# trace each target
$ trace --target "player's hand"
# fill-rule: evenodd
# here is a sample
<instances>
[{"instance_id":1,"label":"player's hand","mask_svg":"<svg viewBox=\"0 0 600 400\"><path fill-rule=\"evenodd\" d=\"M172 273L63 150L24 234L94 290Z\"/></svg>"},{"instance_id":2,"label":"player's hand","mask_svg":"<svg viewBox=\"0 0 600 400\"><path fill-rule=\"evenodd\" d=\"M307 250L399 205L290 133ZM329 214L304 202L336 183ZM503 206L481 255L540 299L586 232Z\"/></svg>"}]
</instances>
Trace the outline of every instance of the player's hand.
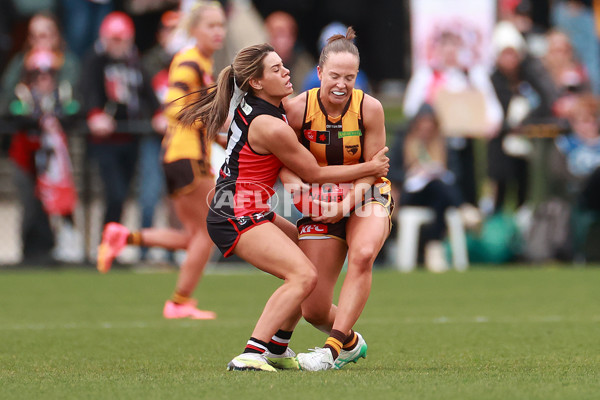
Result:
<instances>
[{"instance_id":1,"label":"player's hand","mask_svg":"<svg viewBox=\"0 0 600 400\"><path fill-rule=\"evenodd\" d=\"M88 118L87 123L91 134L98 137L105 137L111 134L115 131L116 127L116 123L113 117L108 114L104 113L98 113Z\"/></svg>"},{"instance_id":2,"label":"player's hand","mask_svg":"<svg viewBox=\"0 0 600 400\"><path fill-rule=\"evenodd\" d=\"M346 201L336 202L330 202L320 201L315 199L313 200L316 209L320 209L320 215L316 216L311 216L311 219L316 222L327 223L333 223L337 222L350 213L350 207Z\"/></svg>"},{"instance_id":3,"label":"player's hand","mask_svg":"<svg viewBox=\"0 0 600 400\"><path fill-rule=\"evenodd\" d=\"M162 135L164 135L166 132L168 124L166 116L162 112L157 114L152 118L151 123L154 130L158 133Z\"/></svg>"},{"instance_id":4,"label":"player's hand","mask_svg":"<svg viewBox=\"0 0 600 400\"><path fill-rule=\"evenodd\" d=\"M376 153L370 161L373 171L370 175L378 177L385 177L389 171L389 158L385 155L390 149L386 146Z\"/></svg>"}]
</instances>

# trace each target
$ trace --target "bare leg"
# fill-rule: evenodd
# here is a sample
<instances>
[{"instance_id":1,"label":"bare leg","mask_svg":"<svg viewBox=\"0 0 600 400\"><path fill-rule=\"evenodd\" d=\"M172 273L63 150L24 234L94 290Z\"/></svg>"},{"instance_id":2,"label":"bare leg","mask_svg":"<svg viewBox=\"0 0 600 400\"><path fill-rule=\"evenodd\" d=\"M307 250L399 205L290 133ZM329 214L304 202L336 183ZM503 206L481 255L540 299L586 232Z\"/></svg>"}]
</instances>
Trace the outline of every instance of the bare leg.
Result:
<instances>
[{"instance_id":1,"label":"bare leg","mask_svg":"<svg viewBox=\"0 0 600 400\"><path fill-rule=\"evenodd\" d=\"M301 240L299 245L302 250L317 268L318 276L317 286L309 296L302 304L302 314L306 320L318 329L325 333L329 334L333 326L336 316L336 307L333 302L334 289L346 256L347 248L345 242L335 239L321 239L319 240Z\"/></svg>"},{"instance_id":2,"label":"bare leg","mask_svg":"<svg viewBox=\"0 0 600 400\"><path fill-rule=\"evenodd\" d=\"M175 250L186 250L190 241L190 236L186 231L169 228L146 228L141 231L143 245L149 247L160 247Z\"/></svg>"},{"instance_id":3,"label":"bare leg","mask_svg":"<svg viewBox=\"0 0 600 400\"><path fill-rule=\"evenodd\" d=\"M333 329L349 334L364 308L370 293L373 263L389 234L389 219L386 213L382 209L380 204L372 203L365 206L359 214L355 213L349 218L346 229L347 240L349 249L348 254L348 270L340 294L337 312ZM381 208L376 211L375 207Z\"/></svg>"},{"instance_id":4,"label":"bare leg","mask_svg":"<svg viewBox=\"0 0 600 400\"><path fill-rule=\"evenodd\" d=\"M205 267L211 255L213 247L213 242L208 234L206 220L209 208L210 197L208 198L210 192L214 187L214 183L212 178L204 178L198 187L188 194L179 196L174 199L174 204L176 212L184 227L189 239L186 258L182 265L176 285L176 292L181 295L188 297L192 295L203 273Z\"/></svg>"},{"instance_id":5,"label":"bare leg","mask_svg":"<svg viewBox=\"0 0 600 400\"><path fill-rule=\"evenodd\" d=\"M234 253L263 271L280 278L284 280L283 285L276 290L267 302L251 336L268 343L273 335L296 315L301 303L310 293L316 285L317 277L316 269L313 265L292 240L280 229L273 223L264 223L243 233L240 238L235 248Z\"/></svg>"}]
</instances>

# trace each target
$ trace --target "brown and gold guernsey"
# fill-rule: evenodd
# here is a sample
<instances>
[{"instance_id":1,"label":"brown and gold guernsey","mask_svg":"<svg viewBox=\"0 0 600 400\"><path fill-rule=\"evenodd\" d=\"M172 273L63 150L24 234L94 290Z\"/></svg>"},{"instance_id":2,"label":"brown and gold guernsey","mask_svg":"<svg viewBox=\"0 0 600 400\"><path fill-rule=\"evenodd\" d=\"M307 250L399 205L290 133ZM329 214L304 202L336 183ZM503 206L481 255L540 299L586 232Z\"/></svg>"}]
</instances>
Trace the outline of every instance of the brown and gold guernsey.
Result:
<instances>
[{"instance_id":1,"label":"brown and gold guernsey","mask_svg":"<svg viewBox=\"0 0 600 400\"><path fill-rule=\"evenodd\" d=\"M165 104L165 114L168 120L168 126L163 143L163 162L168 163L183 159L202 160L210 161L210 145L207 141L205 129L199 123L195 126L191 127L182 126L177 120L177 114L185 105L197 99L197 91L208 86L213 83L213 64L212 60L202 55L196 46L176 53L169 71L169 86Z\"/></svg>"},{"instance_id":2,"label":"brown and gold guernsey","mask_svg":"<svg viewBox=\"0 0 600 400\"><path fill-rule=\"evenodd\" d=\"M320 89L316 88L308 91L304 117L300 139L302 144L313 154L320 166L333 165L350 165L364 162L363 151L365 128L364 130L362 108L364 97L364 92L354 88L349 100L340 116L336 118L329 118L319 97ZM334 223L323 223L313 221L309 215L297 221L299 240L330 238L346 240L346 217ZM391 187L389 180L383 177L377 180L370 190L361 201L361 205L372 203L379 203L386 209L391 225L391 216L393 208L393 200L390 193Z\"/></svg>"},{"instance_id":3,"label":"brown and gold guernsey","mask_svg":"<svg viewBox=\"0 0 600 400\"><path fill-rule=\"evenodd\" d=\"M362 105L364 97L363 91L354 88L349 100L340 116L335 118L329 118L319 97L320 89L316 88L308 91L303 124L300 138L301 142L315 157L320 166L331 165L350 165L363 162L362 151L364 139L364 129L362 117Z\"/></svg>"}]
</instances>

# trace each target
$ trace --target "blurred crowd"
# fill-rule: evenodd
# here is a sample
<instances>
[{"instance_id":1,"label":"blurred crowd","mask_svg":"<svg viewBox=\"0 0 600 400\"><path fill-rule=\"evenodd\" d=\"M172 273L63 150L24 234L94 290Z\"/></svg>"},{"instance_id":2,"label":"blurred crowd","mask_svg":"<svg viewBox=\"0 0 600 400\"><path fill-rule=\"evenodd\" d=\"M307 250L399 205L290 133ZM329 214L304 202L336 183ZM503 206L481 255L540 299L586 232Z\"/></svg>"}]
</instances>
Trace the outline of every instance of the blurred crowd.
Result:
<instances>
[{"instance_id":1,"label":"blurred crowd","mask_svg":"<svg viewBox=\"0 0 600 400\"><path fill-rule=\"evenodd\" d=\"M423 206L433 208L437 219L423 232L426 264L439 264L446 235L444 212L452 206L460 210L469 233L469 255L472 262L541 261L553 260L584 261L593 257L590 233L600 221L600 102L600 1L560 0L550 1L548 26L540 26L532 16L533 4L530 0L498 0L498 18L492 36L493 63L489 66L466 54L468 37L457 27L438 30L433 41L431 61L408 74L398 73L398 79L406 82L401 104L406 124L388 131L395 199L400 206ZM74 212L77 194L68 152L68 138L74 131L87 133L86 161L98 167L103 186L104 205L103 222L120 221L136 172L140 170L137 197L140 209L140 228L153 226L156 207L166 194L159 155L166 124L162 111L170 62L176 52L194 43L180 22L195 0L6 0L0 15L0 116L11 130L3 141L2 155L10 158L13 180L23 212L21 231L24 263L44 263L56 259L56 215L63 229L74 229ZM215 71L228 64L239 47L266 41L272 44L290 71L296 93L318 86L315 55L330 35L344 32L352 20L325 20L314 48L299 41L300 31L313 29L300 24L287 10L261 7L261 1L222 0L229 20L225 48L215 55ZM376 96L383 91L379 80L360 72L355 86ZM532 187L544 187L541 197L533 201ZM543 186L531 179L544 179Z\"/></svg>"}]
</instances>

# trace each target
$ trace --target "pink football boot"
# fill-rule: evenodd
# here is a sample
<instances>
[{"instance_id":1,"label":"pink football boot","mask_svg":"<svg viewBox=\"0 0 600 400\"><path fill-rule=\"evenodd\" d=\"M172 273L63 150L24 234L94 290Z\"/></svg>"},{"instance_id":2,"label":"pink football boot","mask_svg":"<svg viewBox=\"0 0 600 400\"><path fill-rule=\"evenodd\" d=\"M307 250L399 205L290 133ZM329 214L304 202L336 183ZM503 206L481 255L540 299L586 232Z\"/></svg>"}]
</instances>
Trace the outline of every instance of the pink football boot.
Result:
<instances>
[{"instance_id":1,"label":"pink football boot","mask_svg":"<svg viewBox=\"0 0 600 400\"><path fill-rule=\"evenodd\" d=\"M127 237L130 232L125 226L115 222L111 222L105 225L102 237L102 240L98 248L97 261L97 268L99 272L106 273L109 271L116 256L118 256L127 243Z\"/></svg>"},{"instance_id":2,"label":"pink football boot","mask_svg":"<svg viewBox=\"0 0 600 400\"><path fill-rule=\"evenodd\" d=\"M170 300L168 300L165 304L163 311L163 316L167 319L177 319L186 318L204 320L210 320L216 318L216 313L210 311L200 310L195 307L195 302L190 302L183 304L177 304Z\"/></svg>"}]
</instances>

